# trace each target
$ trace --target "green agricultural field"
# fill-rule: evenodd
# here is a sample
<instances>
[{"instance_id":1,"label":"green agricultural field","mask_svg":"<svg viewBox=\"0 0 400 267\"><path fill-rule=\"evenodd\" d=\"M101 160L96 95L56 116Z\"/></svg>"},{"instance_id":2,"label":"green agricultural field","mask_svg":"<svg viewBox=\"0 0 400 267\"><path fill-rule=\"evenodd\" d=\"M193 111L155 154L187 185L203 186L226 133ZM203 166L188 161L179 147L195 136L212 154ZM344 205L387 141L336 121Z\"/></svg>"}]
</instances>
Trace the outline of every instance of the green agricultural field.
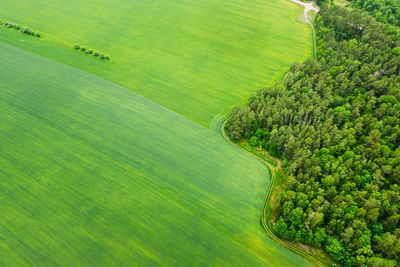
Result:
<instances>
[{"instance_id":1,"label":"green agricultural field","mask_svg":"<svg viewBox=\"0 0 400 267\"><path fill-rule=\"evenodd\" d=\"M228 144L215 129L209 130L130 91L87 73L4 44L0 42L0 85L0 265L126 265L190 265L281 266L308 265L303 259L267 239L259 222L268 181L268 172L262 164Z\"/></svg>"},{"instance_id":2,"label":"green agricultural field","mask_svg":"<svg viewBox=\"0 0 400 267\"><path fill-rule=\"evenodd\" d=\"M14 22L42 32L38 39L0 25L0 265L12 266L29 265L51 266L56 265L123 266L127 265L200 266L308 266L305 260L269 239L260 224L260 218L269 181L268 170L261 163L227 143L218 131L221 115L260 87L282 77L292 62L303 60L311 54L310 27L296 21L302 12L302 8L285 0L106 0L102 1L22 0L1 2L0 19ZM72 49L76 43L110 54L112 61L101 60Z\"/></svg>"},{"instance_id":3,"label":"green agricultural field","mask_svg":"<svg viewBox=\"0 0 400 267\"><path fill-rule=\"evenodd\" d=\"M307 25L296 22L303 9L287 0L165 0L161 1L145 0L108 0L104 1L60 0L22 0L20 1L1 1L0 18L28 26L41 32L43 36L40 40L19 34L4 28L0 28L0 40L12 45L89 72L120 85L152 100L202 125L207 127L214 116L226 112L252 92L274 79L281 78L290 65L295 61L302 61L311 54L310 30ZM73 50L75 42L104 52L112 56L112 61L106 63Z\"/></svg>"}]
</instances>

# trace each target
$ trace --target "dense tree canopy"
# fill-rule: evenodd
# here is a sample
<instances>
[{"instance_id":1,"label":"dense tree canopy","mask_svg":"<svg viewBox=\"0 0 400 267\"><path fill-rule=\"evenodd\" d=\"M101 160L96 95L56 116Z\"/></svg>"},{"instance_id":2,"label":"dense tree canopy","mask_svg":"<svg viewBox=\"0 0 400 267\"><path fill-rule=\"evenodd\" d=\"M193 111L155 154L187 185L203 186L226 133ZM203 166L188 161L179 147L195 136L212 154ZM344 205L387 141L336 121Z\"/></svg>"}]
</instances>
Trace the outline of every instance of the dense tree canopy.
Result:
<instances>
[{"instance_id":1,"label":"dense tree canopy","mask_svg":"<svg viewBox=\"0 0 400 267\"><path fill-rule=\"evenodd\" d=\"M283 81L271 87L260 90L250 98L246 106L237 106L231 112L227 121L227 131L232 139L248 138L252 145L265 147L271 155L281 157L285 175L285 187L281 197L279 218L276 223L276 229L282 237L306 243L318 247L323 246L333 259L347 266L359 265L374 266L397 266L400 261L400 60L399 34L397 27L380 23L362 10L322 6L315 24L317 39L318 61L311 60L293 65Z\"/></svg>"},{"instance_id":2,"label":"dense tree canopy","mask_svg":"<svg viewBox=\"0 0 400 267\"><path fill-rule=\"evenodd\" d=\"M364 9L370 12L377 20L377 21L391 24L395 25L400 26L400 0L351 0L353 6L359 8Z\"/></svg>"}]
</instances>

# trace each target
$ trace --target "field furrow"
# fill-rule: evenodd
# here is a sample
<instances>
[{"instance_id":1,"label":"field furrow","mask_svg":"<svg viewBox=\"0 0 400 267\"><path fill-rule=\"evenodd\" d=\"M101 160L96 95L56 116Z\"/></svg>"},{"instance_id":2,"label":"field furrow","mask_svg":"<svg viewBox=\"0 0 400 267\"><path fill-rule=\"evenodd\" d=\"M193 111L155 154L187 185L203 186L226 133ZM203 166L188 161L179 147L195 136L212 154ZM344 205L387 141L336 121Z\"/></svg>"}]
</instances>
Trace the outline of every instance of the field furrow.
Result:
<instances>
[{"instance_id":1,"label":"field furrow","mask_svg":"<svg viewBox=\"0 0 400 267\"><path fill-rule=\"evenodd\" d=\"M0 67L0 163L1 167L0 192L0 243L5 264L84 265L136 264L141 265L209 264L260 265L275 265L283 262L289 265L307 265L304 260L266 238L258 222L269 175L263 165L227 144L217 132L213 133L179 115L112 83L83 72L4 44L0 44L2 63Z\"/></svg>"}]
</instances>

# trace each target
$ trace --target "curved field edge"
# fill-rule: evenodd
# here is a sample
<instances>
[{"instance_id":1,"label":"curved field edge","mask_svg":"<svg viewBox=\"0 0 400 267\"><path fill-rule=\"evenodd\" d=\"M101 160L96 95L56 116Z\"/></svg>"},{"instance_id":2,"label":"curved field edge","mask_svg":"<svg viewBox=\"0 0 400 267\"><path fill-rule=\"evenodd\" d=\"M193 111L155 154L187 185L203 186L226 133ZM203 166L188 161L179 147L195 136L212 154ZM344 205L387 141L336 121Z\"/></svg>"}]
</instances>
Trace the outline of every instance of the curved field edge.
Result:
<instances>
[{"instance_id":1,"label":"curved field edge","mask_svg":"<svg viewBox=\"0 0 400 267\"><path fill-rule=\"evenodd\" d=\"M306 259L315 266L328 266L333 263L322 250L310 247L301 243L297 243L278 237L275 229L273 225L273 220L272 215L274 207L271 206L271 198L278 197L280 191L276 189L283 184L282 178L277 181L277 172L281 170L278 166L279 164L275 162L275 159L269 156L266 159L256 155L243 146L241 146L234 142L226 135L225 130L226 120L222 119L220 125L220 133L228 143L260 161L268 169L270 182L266 192L264 204L260 218L261 223L269 238L270 238L282 246L287 248ZM270 161L274 161L276 166L273 166ZM323 258L319 256L323 254ZM307 249L307 252L304 250Z\"/></svg>"},{"instance_id":2,"label":"curved field edge","mask_svg":"<svg viewBox=\"0 0 400 267\"><path fill-rule=\"evenodd\" d=\"M131 90L168 108L206 127L215 115L228 111L231 106L239 102L256 88L262 87L270 80L276 78L288 68L292 62L306 59L311 51L309 44L309 29L306 24L294 23L302 8L285 0L235 0L226 2L221 0L171 0L159 1L121 0L94 2L75 0L68 1L58 0L23 0L17 5L11 1L3 3L0 12L0 19L11 21L24 25L29 25L43 33L42 39L35 40L14 31L0 28L0 40L14 46L74 67L84 70ZM111 54L112 60L105 62L72 49L76 43Z\"/></svg>"},{"instance_id":3,"label":"curved field edge","mask_svg":"<svg viewBox=\"0 0 400 267\"><path fill-rule=\"evenodd\" d=\"M172 187L171 185L166 185L164 180L164 185L161 181L161 186L153 183L147 179L146 180L147 175L152 175L153 172L157 172L158 171L151 168L154 168L146 165L144 169L140 169L141 165L134 161L139 161L143 159L131 159L133 158L128 159L132 162L120 162L122 156L126 156L120 154L119 155L120 151L112 151L113 155L112 157L109 153L107 157L102 159L105 163L110 160L117 164L118 168L122 168L126 172L131 174L129 175L134 175L140 178L141 181L139 185L143 187L143 191L144 191L148 194L146 197L150 195L154 198L161 202L168 200L168 202L172 202L171 206L175 206L170 210L178 210L182 212L180 209L187 211L190 213L194 213L200 215L201 223L197 222L192 222L191 226L202 229L207 232L209 230L201 228L209 225L217 225L218 233L222 230L222 234L224 238L232 238L232 243L237 245L233 245L231 247L225 243L221 244L219 238L223 238L218 234L215 235L215 233L208 235L211 240L209 244L205 242L204 238L200 237L195 233L194 235L199 238L196 244L189 243L193 245L193 249L194 248L198 247L200 251L204 253L209 251L209 246L215 246L218 250L208 253L209 258L205 259L198 255L193 255L193 252L188 252L187 255L182 255L182 262L188 261L190 255L192 260L195 259L200 263L210 262L210 261L216 264L220 264L236 262L236 264L241 265L246 261L246 263L252 262L256 263L261 262L273 264L275 261L275 266L278 262L281 264L286 262L292 265L302 265L306 264L300 259L296 259L295 255L285 256L280 256L280 259L273 258L279 256L277 255L282 255L286 253L284 249L283 252L280 247L277 247L273 244L269 244L266 246L262 237L256 234L258 230L254 229L253 220L249 219L251 216L247 218L242 218L244 214L231 215L228 208L227 207L224 213L228 214L229 219L234 222L238 217L245 226L241 229L243 227L238 227L237 225L233 226L229 223L227 223L225 219L221 219L219 212L221 212L220 208L216 209L219 211L213 211L212 215L207 214L207 208L205 211L205 207L200 207L205 203L196 204L195 207L190 206L189 208L185 205L192 202L187 200L188 196L184 195L179 196L184 198L181 200L174 194L177 194L173 187L177 185L175 183ZM74 216L76 211L83 207L83 208L88 210L90 214L94 214L95 215L85 216L85 212L81 211L77 214L84 217L84 219L96 224L96 228L100 228L94 231L95 233L86 230L89 224L85 225L86 224L75 226L74 231L82 233L82 237L73 232L71 238L76 238L82 241L86 247L93 241L94 251L90 251L87 255L81 257L85 260L90 263L95 263L95 260L93 258L95 255L98 256L106 262L113 262L113 260L117 260L113 255L113 253L122 253L121 259L119 260L122 264L127 262L131 262L133 258L136 260L140 259L139 262L151 264L163 262L174 263L174 258L171 256L178 256L176 255L167 255L163 253L160 249L156 249L148 244L143 244L143 238L145 237L141 236L139 241L135 240L130 240L121 242L117 237L125 230L123 225L120 224L124 223L128 223L131 218L122 218L122 222L116 220L118 219L112 218L116 215L114 211L109 210L110 206L106 206L108 205L102 202L111 199L108 195L105 199L99 203L94 200L92 205L97 204L94 206L89 206L85 203L72 203L72 205L69 201L65 201L66 197L64 196L68 196L71 192L67 191L58 192L58 190L68 190L64 188L52 188L57 185L52 184L50 177L46 177L47 180L41 181L42 183L35 181L31 181L25 180L24 183L16 181L18 177L17 178L13 175L8 175L7 173L11 170L5 170L1 174L7 174L7 178L11 181L2 181L10 184L2 184L7 185L3 191L4 194L11 198L15 194L22 196L20 200L13 205L18 205L18 208L14 208L20 212L28 211L28 213L33 213L32 210L38 213L38 217L46 215L40 212L39 206L35 206L37 203L34 201L39 201L27 193L32 193L34 196L34 190L38 190L42 192L40 196L45 200L47 196L47 199L51 198L63 203L58 203L57 208L64 207L64 211L67 213L62 216ZM71 241L67 241L60 239L60 236L56 236L54 240L48 239L49 244L38 244L38 240L29 240L33 243L32 247L27 246L27 243L17 235L14 234L20 231L28 231L30 230L25 230L21 228L16 231L10 231L3 224L1 230L5 237L7 235L6 242L4 239L1 247L7 246L10 250L7 252L11 252L11 248L14 248L16 243L18 248L13 250L15 254L22 249L26 250L26 256L23 256L29 258L33 257L36 262L44 262L51 261L51 257L49 256L48 251L44 250L46 253L36 253L39 251L44 251L41 248L48 246L53 246L52 251L57 252L56 248L62 246L70 246ZM59 48L61 49L54 49L52 52L57 55L59 51L61 56L65 58L65 63L70 63L72 59L80 62L81 58L78 59L78 56L72 56L70 54L74 52L65 52L64 47ZM69 256L70 258L74 255L77 255L81 253L79 247L71 247L69 252L67 254L65 259L58 258L53 261L57 262L50 262L52 263L63 263ZM153 148L154 144L151 144L149 140L146 140L146 144L150 143L149 148L144 148L142 144L136 143L137 146L139 146L138 149L141 149L147 157L153 154L155 152L147 150L148 149ZM43 47L40 45L45 44L45 48L51 48L52 44L49 42L46 43L36 44L32 45L32 46L37 54L42 54ZM159 240L154 237L157 235L152 235L153 239L164 243L161 245L165 248L167 246L171 246L170 240L173 240L162 236L158 236ZM36 151L28 151L30 152L33 157L32 161L39 160L35 157L42 157L41 160L48 160L53 162L57 160L49 158L45 158L39 153L37 156ZM144 223L137 221L135 223L140 225L140 229L144 232L154 234L150 228ZM178 240L173 242L172 246L176 246L180 247L175 243L179 240L181 241L182 236L178 234L186 235L188 233L181 233L181 231L176 231L172 236ZM214 149L218 151L217 153L227 152L230 153L229 150L222 149L219 151L219 145L211 144L206 142L206 143L202 145L210 146ZM38 130L36 127L31 127L34 129L30 129L27 124L24 132L25 136L29 134L38 134L37 132L33 132ZM217 201L219 196L212 196L210 200L210 196L203 193L203 195L206 196L206 200L202 200L205 201L218 202L218 205L225 207ZM225 166L230 166L233 170L226 172L225 167L220 169L221 172L224 172L224 175L228 174L237 170L237 166L232 166L228 164L224 161ZM18 148L18 139L16 140L11 136L6 136L6 140ZM106 134L103 137L109 136L109 139L105 138L109 142L107 145L109 151L112 146L112 143L117 142L114 140L115 136L112 137ZM54 228L46 228L47 235L54 235L59 230L53 225ZM35 121L39 126L41 122L44 116L38 113L34 113L35 117ZM101 237L104 235L107 237L103 237L105 242L100 245L94 241L94 236ZM57 123L57 121L49 121L44 124L54 124L58 127L60 131L66 129L62 125ZM236 203L235 209L241 210L241 208L237 208L245 205L239 201L241 199L232 200L232 204ZM248 252L250 254L240 259L239 258L241 252L237 252L235 251L239 249L238 246L243 250ZM160 196L154 193L155 190L151 190L152 187L156 187L157 189L161 189L161 191L167 191L167 193L159 194L163 196ZM50 205L44 202L44 210L50 212L54 212L54 208L48 206ZM41 75L32 75L32 81L37 84L35 86L39 88L38 77ZM73 106L74 108L78 108L82 111L85 111L85 108L81 107L78 107L76 103L68 102L69 107ZM103 211L96 210L96 205L102 206L102 208L106 207L109 209L105 213L105 215ZM107 226L112 222L114 223L119 227L117 230L111 226L108 231L104 225ZM104 184L99 185L94 187L98 190L90 194L92 197L96 194L100 194L98 187L104 187ZM97 138L97 140L94 144L90 144L91 148L89 150L95 148L93 147L101 146L100 142ZM161 144L160 147L166 150L171 149L171 147L165 145L159 140L156 141L161 142L156 144ZM99 121L104 124L103 117L98 118L94 115L91 120L96 121L101 120ZM16 114L17 110L13 110L3 116L12 116ZM191 151L191 153L185 154L186 157L194 156L198 157L198 154ZM154 222L152 226L156 227L167 227L164 225L160 225L158 221ZM17 222L10 220L12 221L8 221L9 224L13 223L16 224L12 227L18 227L21 222ZM106 69L112 68L112 64L107 65L103 65L100 67ZM145 218L147 214L144 210L143 212L144 207L141 207L139 213L140 211ZM92 189L93 184L84 184L88 190ZM131 245L134 249L135 253L133 253L136 256L129 256L128 254L133 252L130 248ZM48 73L51 74L48 78L52 79L58 76L54 73ZM49 98L56 98L51 94L55 92L47 91ZM95 95L90 95L93 99L91 100L97 101L99 96ZM31 168L28 171L36 175L37 175L37 171ZM133 163L139 170L130 167L128 163ZM223 175L218 173L218 172L215 168L215 172L214 176L219 177ZM91 59L85 59L84 62L88 64L92 64ZM24 185L25 182L29 182L29 184L33 188L25 188L26 185ZM27 43L23 44L19 44L20 47L28 44L30 40L22 40ZM7 155L8 159L5 159L9 161L16 159L11 157L13 156ZM70 154L66 153L61 155L67 158L71 156ZM209 171L201 168L201 171L197 169L197 173ZM83 196L79 195L80 199L85 198L84 192L80 192ZM130 228L127 232L136 233L134 229ZM227 156L229 160L230 158L233 162L237 162L238 159L232 160L231 156ZM91 102L87 102L89 108L93 108ZM115 123L111 124L113 127L117 126L122 122L118 122L116 126ZM91 131L91 124L85 124L85 126L89 126L89 131ZM66 138L75 139L73 138L77 136L68 136L70 137L63 136ZM137 212L135 208L131 208L130 212ZM96 219L99 215L104 215L104 218ZM22 108L26 109L25 105L21 105L17 108ZM122 143L129 141L126 139L121 139ZM132 151L135 151L136 147L134 149L132 145L128 147L130 147ZM47 222L41 220L40 223L46 225ZM82 156L80 160L89 161ZM60 241L61 244L56 244L55 240ZM27 109L31 112L35 108L31 106L31 110ZM131 126L130 131L135 130L135 128ZM226 233L234 233L233 237ZM39 230L42 226L35 225ZM25 145L27 146L31 145L28 141ZM111 252L105 252L106 249L110 249ZM247 174L240 178L246 177L251 174ZM18 40L15 41L20 42L20 36L18 36ZM136 116L140 116L140 112L137 112ZM191 143L185 141L189 147ZM238 165L245 165L245 161ZM143 138L144 135L142 136L137 135L138 140L141 136ZM187 216L183 216L182 215L183 219L187 219ZM215 151L210 151L211 154L216 153ZM116 182L111 180L107 180L107 182ZM124 180L124 182L128 183L133 181L128 181ZM179 220L175 218L175 219L167 218L170 220ZM7 244L7 239L12 241ZM157 205L158 211L163 211L158 207ZM168 222L168 226L171 226L171 222ZM171 139L167 139L167 141L171 142L172 138ZM29 223L34 224L34 221L30 221ZM208 133L206 134L202 132L204 135L211 135ZM264 179L265 173L261 175ZM66 181L72 182L70 178ZM34 138L31 141L37 142ZM185 230L191 233L186 227ZM29 84L28 80L25 80L27 84ZM120 143L118 143L120 148L122 147ZM78 149L75 145L73 149ZM57 154L52 154L52 156L57 156ZM82 186L82 181L78 181ZM7 205L12 205L12 203L7 203ZM13 217L13 219L17 220L17 217ZM128 198L129 197L124 195L124 198ZM267 248L272 251L264 250ZM255 170L252 171L253 176L255 171ZM238 181L239 184L244 181ZM125 199L125 202L130 202L126 199ZM26 219L29 219L24 213ZM101 226L101 222L106 223L102 225ZM3 259L7 259L7 257L2 257ZM94 137L94 132L93 135L89 139ZM190 193L191 186L188 190ZM78 94L80 98L83 96ZM157 111L153 113L157 115ZM195 138L199 136L193 135ZM181 146L177 146L183 150ZM145 203L147 206L151 204ZM66 231L69 233L68 231L64 229L64 233ZM6 36L9 37L12 39L14 37ZM160 111L165 113L165 110ZM104 151L99 151L104 154ZM35 176L36 180L39 177ZM233 191L230 188L229 192ZM216 254L221 253L221 256ZM158 154L162 152L157 151ZM91 171L95 172L94 170L90 169ZM57 214L58 217L62 215ZM40 232L41 235L45 233ZM36 246L39 248L32 248ZM200 209L200 213L198 210L195 209ZM23 258L20 254L19 257ZM42 70L46 71L48 70L44 70L42 67ZM82 97L88 97L87 95ZM66 109L68 107L62 107ZM96 126L95 129L99 129ZM16 183L15 187L13 183ZM50 183L50 187L48 184L46 183ZM266 188L263 185L262 188ZM57 189L55 190L49 190L51 189ZM136 192L137 188L133 192ZM33 204L29 203L33 201ZM73 223L70 220L69 223ZM203 233L200 230L199 233ZM255 245L255 248L251 247ZM3 253L7 253L4 250ZM238 254L235 256L235 252ZM237 174L233 175L236 177ZM216 220L219 222L212 221ZM70 56L72 58L67 58ZM23 97L22 95L18 97ZM157 138L161 139L159 136ZM12 166L11 164L7 166ZM60 172L62 170L57 170ZM77 194L76 192L72 194ZM242 221L247 221L245 223ZM56 225L59 227L61 225ZM174 229L176 230L176 225ZM174 253L179 253L178 251ZM8 104L13 103L9 102ZM16 241L19 240L19 243ZM21 37L21 39L23 38L25 37ZM117 101L114 103L118 103ZM147 125L147 127L151 127ZM30 153L26 153L29 155ZM183 172L185 171L179 170ZM165 218L161 216L161 218ZM121 220L121 216L119 219ZM165 223L165 219L163 222ZM211 232L214 230L210 230ZM245 236L243 240L243 236ZM13 242L15 242L13 246ZM247 257L247 261L245 260ZM10 32L6 33L9 34ZM191 163L195 164L194 162ZM251 180L247 181L250 182ZM165 185L167 188L166 190ZM121 75L121 73L118 74ZM26 116L26 114L23 115ZM156 129L159 130L159 128ZM8 133L14 133L10 132ZM187 136L184 137L187 138ZM104 190L104 188L101 189ZM10 88L5 88L8 89ZM36 145L38 144L33 144ZM88 156L90 155L85 155ZM156 166L159 167L161 166ZM231 178L233 177L228 177ZM197 200L199 199L194 199ZM24 202L29 202L27 203ZM232 254L233 251L233 256Z\"/></svg>"},{"instance_id":4,"label":"curved field edge","mask_svg":"<svg viewBox=\"0 0 400 267\"><path fill-rule=\"evenodd\" d=\"M0 261L1 265L108 265L112 264L171 265L233 265L240 266L257 265L275 266L282 263L289 266L304 266L308 264L304 259L266 238L261 226L256 223L259 216L259 206L263 203L268 173L261 163L227 144L218 132L211 131L169 110L130 91L92 75L7 45L0 42L0 54L2 61L0 68L0 151L0 213Z\"/></svg>"},{"instance_id":5,"label":"curved field edge","mask_svg":"<svg viewBox=\"0 0 400 267\"><path fill-rule=\"evenodd\" d=\"M287 240L278 237L275 229L272 223L276 220L273 217L273 213L276 213L276 205L271 205L271 198L278 199L283 185L282 174L277 172L282 172L279 162L267 153L262 153L262 156L251 148L247 143L234 142L226 135L225 130L226 119L220 117L220 132L221 134L227 142L255 158L264 164L268 170L270 179L270 183L266 194L262 213L260 219L263 227L269 237L281 245L289 249L295 253L305 258L315 266L328 266L333 263L329 256L321 249L315 248L308 245ZM313 23L318 13L313 13L306 23L310 28L312 53L311 51L311 57L317 59L315 31ZM302 6L301 4L287 0L298 6ZM280 179L275 178L279 176ZM315 11L309 11L310 13Z\"/></svg>"}]
</instances>

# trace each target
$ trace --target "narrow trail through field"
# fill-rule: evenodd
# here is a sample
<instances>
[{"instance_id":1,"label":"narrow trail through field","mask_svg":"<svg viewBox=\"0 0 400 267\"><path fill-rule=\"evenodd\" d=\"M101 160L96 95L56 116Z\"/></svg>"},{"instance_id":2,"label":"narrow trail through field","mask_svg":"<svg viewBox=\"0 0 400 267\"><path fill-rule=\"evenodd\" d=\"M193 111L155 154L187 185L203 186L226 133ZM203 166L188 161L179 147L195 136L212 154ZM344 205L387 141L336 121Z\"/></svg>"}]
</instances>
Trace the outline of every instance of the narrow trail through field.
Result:
<instances>
[{"instance_id":1,"label":"narrow trail through field","mask_svg":"<svg viewBox=\"0 0 400 267\"><path fill-rule=\"evenodd\" d=\"M226 135L225 131L226 119L221 125L220 131L225 140L230 144L262 162L266 166L270 173L271 180L266 194L262 213L261 214L261 218L262 225L266 232L269 237L276 242L282 246L303 257L315 266L326 266L322 262L313 256L307 253L295 246L276 236L271 228L271 226L266 220L266 208L269 203L274 184L275 184L275 179L276 171L281 167L279 166L275 167L265 160L250 152L231 141L229 137Z\"/></svg>"}]
</instances>

